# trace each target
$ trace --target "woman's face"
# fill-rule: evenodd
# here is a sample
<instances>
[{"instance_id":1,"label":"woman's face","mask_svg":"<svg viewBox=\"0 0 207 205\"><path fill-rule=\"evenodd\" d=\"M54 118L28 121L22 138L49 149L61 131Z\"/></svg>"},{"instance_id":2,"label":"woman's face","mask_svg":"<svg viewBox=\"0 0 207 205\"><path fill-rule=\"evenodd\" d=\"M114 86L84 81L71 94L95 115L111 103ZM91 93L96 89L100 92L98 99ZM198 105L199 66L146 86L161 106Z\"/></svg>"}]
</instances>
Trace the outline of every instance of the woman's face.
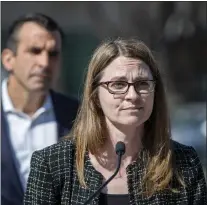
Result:
<instances>
[{"instance_id":1,"label":"woman's face","mask_svg":"<svg viewBox=\"0 0 207 205\"><path fill-rule=\"evenodd\" d=\"M136 89L138 93L135 90L134 86L130 86L127 92L124 94L117 93L113 94L108 91L106 84L99 86L98 94L101 107L105 116L106 120L115 125L131 126L135 127L139 126L149 119L152 112L154 100L154 89L152 89L150 93L145 93L149 86L148 82L152 86L153 82L145 80L153 80L152 74L148 65L141 60L137 59L120 56L113 61L104 69L102 77L100 82L117 81L122 81L120 82L116 82L107 87L111 89L119 92L124 90L127 86L123 82L133 83L142 80L142 82L136 84Z\"/></svg>"}]
</instances>

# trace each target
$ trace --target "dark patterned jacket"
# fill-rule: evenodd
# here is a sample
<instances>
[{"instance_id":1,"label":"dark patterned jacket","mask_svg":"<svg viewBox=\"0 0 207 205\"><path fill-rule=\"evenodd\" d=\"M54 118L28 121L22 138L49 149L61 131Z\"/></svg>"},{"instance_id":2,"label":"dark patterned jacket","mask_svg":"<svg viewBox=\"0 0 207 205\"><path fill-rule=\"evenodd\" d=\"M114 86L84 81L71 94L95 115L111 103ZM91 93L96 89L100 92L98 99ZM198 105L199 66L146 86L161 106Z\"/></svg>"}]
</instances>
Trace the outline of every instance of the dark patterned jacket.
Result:
<instances>
[{"instance_id":1,"label":"dark patterned jacket","mask_svg":"<svg viewBox=\"0 0 207 205\"><path fill-rule=\"evenodd\" d=\"M85 162L85 177L87 188L84 188L80 186L77 176L77 171L75 165L75 148L74 143L70 140L65 140L42 150L34 152L31 162L31 171L30 173L24 200L24 205L80 205L84 203L100 186L102 183L103 178L101 174L95 170L90 162L88 153L86 153ZM179 193L173 193L168 190L157 193L150 198L146 198L138 193L138 189L140 185L141 177L145 169L146 162L141 154L137 161L127 167L128 186L130 202L130 205L203 205L207 204L207 190L204 175L200 161L194 149L191 147L180 144L174 141L172 141L174 149L176 164L182 175L187 186L180 188ZM99 204L99 194L90 204L97 205Z\"/></svg>"}]
</instances>

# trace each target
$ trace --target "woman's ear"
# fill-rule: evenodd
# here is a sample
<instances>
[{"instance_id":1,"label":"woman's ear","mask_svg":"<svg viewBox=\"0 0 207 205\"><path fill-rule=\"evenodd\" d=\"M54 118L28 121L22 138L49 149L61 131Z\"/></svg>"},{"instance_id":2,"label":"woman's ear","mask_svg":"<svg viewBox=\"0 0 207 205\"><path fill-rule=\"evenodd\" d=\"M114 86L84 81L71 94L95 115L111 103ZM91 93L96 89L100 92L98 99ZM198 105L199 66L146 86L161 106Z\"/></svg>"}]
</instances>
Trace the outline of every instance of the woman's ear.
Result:
<instances>
[{"instance_id":1,"label":"woman's ear","mask_svg":"<svg viewBox=\"0 0 207 205\"><path fill-rule=\"evenodd\" d=\"M1 57L2 59L2 63L5 69L9 72L11 72L13 69L13 65L15 58L14 60L14 55L13 51L7 48L3 50L2 53Z\"/></svg>"}]
</instances>

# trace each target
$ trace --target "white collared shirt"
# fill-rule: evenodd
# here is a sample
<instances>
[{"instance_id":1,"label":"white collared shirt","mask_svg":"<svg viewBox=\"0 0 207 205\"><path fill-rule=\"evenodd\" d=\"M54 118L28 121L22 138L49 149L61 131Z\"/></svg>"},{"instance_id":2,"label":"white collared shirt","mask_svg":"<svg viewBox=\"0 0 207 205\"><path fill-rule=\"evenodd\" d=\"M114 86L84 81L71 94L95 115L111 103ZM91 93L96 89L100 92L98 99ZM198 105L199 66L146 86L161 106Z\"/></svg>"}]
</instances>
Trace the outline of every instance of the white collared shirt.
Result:
<instances>
[{"instance_id":1,"label":"white collared shirt","mask_svg":"<svg viewBox=\"0 0 207 205\"><path fill-rule=\"evenodd\" d=\"M11 100L8 94L7 83L8 79L5 79L2 84L2 104L5 117L7 119L9 130L9 137L16 159L16 163L17 167L24 190L25 190L28 177L30 169L30 164L32 153L35 151L51 145L57 142L57 125L53 109L52 101L50 96L47 97L43 106L36 111L32 117L22 112L15 110Z\"/></svg>"}]
</instances>

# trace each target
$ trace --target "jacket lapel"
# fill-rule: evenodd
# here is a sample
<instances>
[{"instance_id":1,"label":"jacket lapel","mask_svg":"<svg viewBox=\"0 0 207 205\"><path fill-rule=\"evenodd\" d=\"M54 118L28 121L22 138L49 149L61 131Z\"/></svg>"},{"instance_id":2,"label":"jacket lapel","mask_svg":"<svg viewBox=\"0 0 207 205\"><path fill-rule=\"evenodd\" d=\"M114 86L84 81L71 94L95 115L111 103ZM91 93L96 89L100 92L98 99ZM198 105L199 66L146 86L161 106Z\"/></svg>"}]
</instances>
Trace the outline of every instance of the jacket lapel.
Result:
<instances>
[{"instance_id":1,"label":"jacket lapel","mask_svg":"<svg viewBox=\"0 0 207 205\"><path fill-rule=\"evenodd\" d=\"M1 188L2 195L13 198L15 194L20 196L21 198L23 195L23 189L15 163L15 159L13 151L9 137L9 131L7 122L5 118L2 106L1 107L1 171L2 181L1 179L2 190ZM13 194L10 196L8 195Z\"/></svg>"},{"instance_id":2,"label":"jacket lapel","mask_svg":"<svg viewBox=\"0 0 207 205\"><path fill-rule=\"evenodd\" d=\"M69 124L66 117L67 116L67 112L64 107L64 104L67 102L63 102L63 101L55 92L51 91L50 91L53 104L54 110L55 115L57 124L58 132L58 141L63 137L68 134L68 133L70 129Z\"/></svg>"}]
</instances>

